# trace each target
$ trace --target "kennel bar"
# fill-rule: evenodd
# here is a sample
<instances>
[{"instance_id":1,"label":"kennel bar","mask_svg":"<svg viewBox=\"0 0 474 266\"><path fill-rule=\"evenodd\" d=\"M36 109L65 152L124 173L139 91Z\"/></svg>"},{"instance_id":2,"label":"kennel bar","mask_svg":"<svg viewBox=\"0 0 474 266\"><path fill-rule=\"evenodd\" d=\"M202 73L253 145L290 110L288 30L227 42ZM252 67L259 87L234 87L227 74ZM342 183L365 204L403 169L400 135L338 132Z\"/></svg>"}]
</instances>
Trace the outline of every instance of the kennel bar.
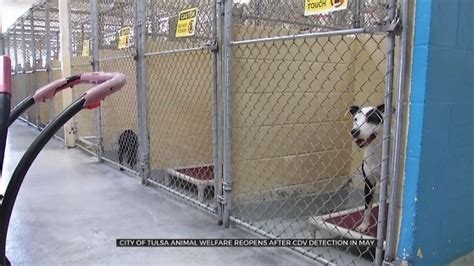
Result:
<instances>
[{"instance_id":1,"label":"kennel bar","mask_svg":"<svg viewBox=\"0 0 474 266\"><path fill-rule=\"evenodd\" d=\"M150 140L148 124L148 107L147 98L148 100L146 82L147 78L146 71L146 63L144 55L146 50L145 46L146 38L146 25L145 2L144 0L135 0L136 15L135 17L136 21L135 25L136 29L135 31L136 45L136 71L137 93L138 123L139 130L138 134L139 144L139 159L141 182L146 185L150 176Z\"/></svg>"},{"instance_id":2,"label":"kennel bar","mask_svg":"<svg viewBox=\"0 0 474 266\"><path fill-rule=\"evenodd\" d=\"M22 59L22 73L25 74L26 72L26 45L25 34L24 19L22 16L20 20L21 24L21 41Z\"/></svg>"},{"instance_id":3,"label":"kennel bar","mask_svg":"<svg viewBox=\"0 0 474 266\"><path fill-rule=\"evenodd\" d=\"M27 56L26 52L27 50L26 46L25 31L25 19L23 15L20 20L21 24L21 42L22 62L22 71L23 77L25 80L25 85L24 92L26 94L21 97L25 97L29 94L28 89L28 76L24 74L26 74L27 67L26 69L27 63L26 65L27 60ZM32 120L30 116L30 113L26 113L25 116L26 120L30 123L32 123Z\"/></svg>"},{"instance_id":4,"label":"kennel bar","mask_svg":"<svg viewBox=\"0 0 474 266\"><path fill-rule=\"evenodd\" d=\"M111 57L105 58L101 58L97 61L105 62L106 61L112 61L122 59L126 59L130 58L130 55L125 55L127 56L121 56Z\"/></svg>"},{"instance_id":5,"label":"kennel bar","mask_svg":"<svg viewBox=\"0 0 474 266\"><path fill-rule=\"evenodd\" d=\"M383 260L385 233L385 227L386 219L385 215L386 211L387 190L389 174L390 154L391 123L393 91L394 71L395 41L395 32L390 30L387 34L387 42L388 42L386 54L386 61L385 92L384 101L385 107L383 129L381 173L380 181L379 208L377 226L377 245L374 265L381 265ZM389 22L394 23L397 18L396 15L396 0L390 0L388 11Z\"/></svg>"},{"instance_id":6,"label":"kennel bar","mask_svg":"<svg viewBox=\"0 0 474 266\"><path fill-rule=\"evenodd\" d=\"M233 108L232 71L232 52L233 30L233 20L232 16L233 6L233 0L225 0L224 9L224 64L225 86L223 87L224 91L224 142L224 158L223 167L224 175L223 186L224 200L223 223L227 229L230 225L230 219L232 207L232 189L233 185L232 158L232 116Z\"/></svg>"},{"instance_id":7,"label":"kennel bar","mask_svg":"<svg viewBox=\"0 0 474 266\"><path fill-rule=\"evenodd\" d=\"M282 23L291 23L292 25L303 26L308 27L325 29L333 31L336 30L341 30L346 29L343 27L333 26L314 23L295 22L293 21L284 20L276 18L266 17L259 16L261 17L259 17L251 15L244 15L239 18L244 19L250 19L259 20L267 22Z\"/></svg>"},{"instance_id":8,"label":"kennel bar","mask_svg":"<svg viewBox=\"0 0 474 266\"><path fill-rule=\"evenodd\" d=\"M31 56L32 58L31 62L32 62L31 68L32 74L36 73L36 66L37 59L36 50L36 41L34 25L34 8L31 8L29 14L31 31L30 29L31 45ZM36 105L35 108L36 115L35 120L36 126L39 130L40 126L40 110L39 105ZM29 87L32 88L36 89L38 85L37 76L37 74L33 75L33 83L31 86L29 83Z\"/></svg>"},{"instance_id":9,"label":"kennel bar","mask_svg":"<svg viewBox=\"0 0 474 266\"><path fill-rule=\"evenodd\" d=\"M298 34L283 36L271 37L251 39L249 40L231 41L229 45L243 45L267 42L281 41L292 40L303 39L313 37L313 38L322 37L337 36L353 34L368 33L373 31L363 28L356 28L358 29L336 30L338 31L320 32Z\"/></svg>"},{"instance_id":10,"label":"kennel bar","mask_svg":"<svg viewBox=\"0 0 474 266\"><path fill-rule=\"evenodd\" d=\"M15 64L13 68L14 70L14 74L17 74L18 72L18 52L17 45L18 47L17 40L17 34L15 30L14 30L12 34L13 36L13 50L14 62ZM16 22L15 23L16 25Z\"/></svg>"},{"instance_id":11,"label":"kennel bar","mask_svg":"<svg viewBox=\"0 0 474 266\"><path fill-rule=\"evenodd\" d=\"M99 32L98 19L98 11L97 0L90 0L91 32L91 42L92 60L91 62L93 71L100 71L99 56L99 35L98 30ZM103 158L102 153L103 155L103 137L101 123L102 125L101 114L101 107L97 107L95 111L95 115L96 121L95 120L96 138L96 153L97 159L100 163Z\"/></svg>"},{"instance_id":12,"label":"kennel bar","mask_svg":"<svg viewBox=\"0 0 474 266\"><path fill-rule=\"evenodd\" d=\"M164 51L154 52L145 53L144 56L157 56L168 55L173 54L190 52L195 51L200 51L211 48L208 46L203 46L201 47L186 48L180 49L176 49L168 50Z\"/></svg>"},{"instance_id":13,"label":"kennel bar","mask_svg":"<svg viewBox=\"0 0 474 266\"><path fill-rule=\"evenodd\" d=\"M213 84L214 88L213 95L214 99L213 108L214 115L213 124L213 133L214 137L213 146L215 193L215 199L217 204L216 208L218 224L223 224L223 203L222 205L223 197L222 187L223 165L223 137L222 133L223 119L223 108L222 103L223 95L222 90L223 86L222 77L222 50L218 46L213 55L213 67L214 71ZM223 2L218 0L214 0L213 25L213 36L217 45L221 45L223 42L222 30L223 22L222 14Z\"/></svg>"},{"instance_id":14,"label":"kennel bar","mask_svg":"<svg viewBox=\"0 0 474 266\"><path fill-rule=\"evenodd\" d=\"M400 180L399 176L401 168L400 164L404 123L404 110L405 84L407 60L406 56L407 48L408 22L408 4L407 0L401 0L401 30L400 43L399 66L400 67L398 80L397 93L397 104L395 118L396 124L395 126L393 150L391 181L390 202L393 203L389 205L388 212L386 235L386 242L385 261L389 263L395 259L395 248L397 240L396 231L396 215L399 198L398 199L399 193Z\"/></svg>"},{"instance_id":15,"label":"kennel bar","mask_svg":"<svg viewBox=\"0 0 474 266\"><path fill-rule=\"evenodd\" d=\"M55 18L54 16L55 12L51 11L51 5L50 0L45 0L44 3L45 25L45 31L46 53L46 62L47 76L48 82L52 82L54 79L54 75L53 71L57 70L53 67L52 63L53 55L53 35L56 29L56 25L53 26L53 22L55 22ZM48 123L52 121L56 114L57 109L55 105L55 101L50 101L48 104ZM55 137L63 141L62 137L55 133Z\"/></svg>"}]
</instances>

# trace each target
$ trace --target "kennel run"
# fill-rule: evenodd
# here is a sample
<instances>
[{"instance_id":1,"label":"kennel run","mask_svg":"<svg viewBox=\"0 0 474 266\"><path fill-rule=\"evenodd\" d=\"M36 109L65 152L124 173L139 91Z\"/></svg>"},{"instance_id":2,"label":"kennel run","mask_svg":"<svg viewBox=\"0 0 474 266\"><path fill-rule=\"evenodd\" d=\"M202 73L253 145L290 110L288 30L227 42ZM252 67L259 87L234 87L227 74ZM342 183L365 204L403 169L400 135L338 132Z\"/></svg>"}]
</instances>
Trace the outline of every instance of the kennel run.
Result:
<instances>
[{"instance_id":1,"label":"kennel run","mask_svg":"<svg viewBox=\"0 0 474 266\"><path fill-rule=\"evenodd\" d=\"M13 82L17 90L25 95L31 84L41 85L62 75L59 67L65 59L55 51L61 41L58 36L60 20L65 19L71 33L70 74L91 71L116 71L124 74L128 81L123 90L109 97L98 111L81 112L75 120L66 140L70 146L74 142L103 161L125 168L131 173L139 175L143 183L154 185L212 213L226 226L238 225L270 238L305 238L310 239L332 237L378 239L377 249L294 248L299 252L321 262L330 264L365 263L372 259L379 265L384 255L391 256L394 238L392 234L394 209L386 202L395 200L399 193L397 181L402 129L403 95L404 45L406 1L384 0L355 0L332 12L311 12L298 0L273 2L264 0L235 1L185 0L162 3L158 1L132 0L113 1L101 0L65 1L68 12L60 13L65 8L50 0L37 4L11 27L4 39L7 52L15 63ZM353 230L360 223L364 202L364 182L361 171L362 153L354 144L350 134L352 119L347 113L349 105L372 106L383 103L389 111L395 106L395 113L384 117L382 175L377 190L370 229L366 234ZM138 165L119 165L119 135L126 130L132 130L138 137ZM56 100L54 105L42 105L24 118L41 129L62 108L61 101ZM195 10L196 23L186 37L176 37L180 11ZM21 46L30 52L20 54ZM389 179L395 180L395 184L387 185ZM78 94L86 88L77 88Z\"/></svg>"}]
</instances>

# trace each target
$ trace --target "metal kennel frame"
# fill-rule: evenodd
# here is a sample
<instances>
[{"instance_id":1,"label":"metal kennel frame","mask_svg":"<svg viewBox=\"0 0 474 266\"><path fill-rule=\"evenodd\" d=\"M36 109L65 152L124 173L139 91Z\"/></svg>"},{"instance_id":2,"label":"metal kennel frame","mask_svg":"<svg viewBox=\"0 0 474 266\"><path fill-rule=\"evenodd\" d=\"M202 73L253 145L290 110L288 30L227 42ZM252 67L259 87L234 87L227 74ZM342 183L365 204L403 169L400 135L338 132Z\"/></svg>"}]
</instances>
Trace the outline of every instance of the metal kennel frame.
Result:
<instances>
[{"instance_id":1,"label":"metal kennel frame","mask_svg":"<svg viewBox=\"0 0 474 266\"><path fill-rule=\"evenodd\" d=\"M395 113L385 112L382 142L381 181L377 193L378 217L389 217L377 220L377 247L373 250L293 248L299 252L324 264L364 263L372 260L378 265L393 260L397 237L402 147L404 128L404 89L408 16L408 0L350 0L345 10L304 17L303 1L237 0L193 0L165 1L133 0L69 0L71 61L72 74L87 71L118 71L124 73L128 81L126 89L109 98L105 104L93 112L82 112L75 119L73 134L81 148L115 167L123 167L131 174L140 178L142 184L157 187L215 216L217 223L229 227L236 225L269 238L306 238L325 237L325 218L341 215L352 215L363 206L360 163L363 158L348 136L352 121L345 114L349 105L373 105L384 103L387 111L395 107ZM59 38L59 8L56 0L44 0L34 6L12 26L4 37L4 47L14 63L12 81L16 89L12 97L13 104L28 95L28 83L39 87L60 77ZM118 159L118 138L124 130L134 130L138 139L137 164L120 166ZM41 129L64 107L58 97L48 105L40 105L36 111L23 118ZM179 12L188 8L197 8L197 24L194 36L183 38L174 36ZM119 45L121 29L130 28L126 46ZM355 239L362 235L335 225L336 231L348 231ZM319 221L317 226L310 222L313 218ZM28 68L26 62L37 62ZM76 88L78 94L86 89Z\"/></svg>"},{"instance_id":2,"label":"metal kennel frame","mask_svg":"<svg viewBox=\"0 0 474 266\"><path fill-rule=\"evenodd\" d=\"M296 217L292 223L288 218L269 215L265 218L261 212L285 211L284 208L303 208L297 205L306 200L302 197L294 199L288 196L283 196L283 201L276 209L268 202L273 200L270 194L267 198L257 195L249 196L250 203L245 204L244 194L236 195L236 191L245 189L240 180L246 175L255 175L255 178L265 178L269 179L274 175L279 175L284 168L276 170L267 175L263 172L255 174L250 171L239 169L239 164L243 164L247 161L241 161L244 155L238 154L245 149L252 149L252 145L256 145L263 140L253 134L259 134L263 126L254 133L248 133L242 137L242 128L249 119L254 122L261 118L264 126L266 121L271 120L278 125L290 121L290 118L286 118L285 122L280 122L277 118L300 112L291 102L293 98L297 99L294 93L287 97L284 93L280 93L279 83L288 84L286 79L281 79L275 75L271 77L277 81L268 80L262 81L268 72L264 67L270 67L259 62L252 61L251 56L277 64L276 69L280 71L281 75L286 75L289 71L288 78L296 84L304 83L299 76L290 70L290 66L275 59L275 56L286 61L286 54L291 54L291 49L295 48L301 51L303 45L310 45L312 39L316 39L314 46L322 45L322 55L326 47L317 40L327 40L332 45L347 44L345 37L360 39L363 46L381 36L387 47L382 49L381 41L376 44L376 50L384 51L384 58L376 64L386 63L383 72L383 90L383 101L387 111L384 116L384 126L382 140L382 156L380 186L378 201L377 242L375 254L370 254L376 265L381 265L384 257L385 232L387 207L385 203L388 198L388 179L392 178L392 184L398 186L398 166L394 173L390 173L390 159L397 160L400 155L400 141L402 122L401 116L403 112L403 88L401 84L396 94L401 102L397 106L397 134L395 146L397 150L395 154L391 151L392 122L391 118L392 103L394 99L395 51L396 36L401 30L406 31L406 27L399 28L399 7L396 1L387 1L384 16L379 20L370 20L362 12L370 5L364 1L353 1L353 9L355 13L352 27L344 25L344 14L341 22L341 18L328 18L339 21L341 27L336 30L318 27L313 24L314 31L293 33L285 27L281 30L276 28L265 30L266 26L275 22L262 19L265 12L260 1L253 7L245 7L241 10L236 10L236 6L230 1L225 1L223 11L225 19L224 26L225 31L224 52L225 76L224 95L225 115L224 130L224 181L223 185L224 197L224 225L229 226L230 220L257 233L269 237L307 237L304 228L300 228L302 223ZM347 264L351 259L333 250L329 250L305 248L294 248L299 252L309 256L318 261L325 264ZM253 78L260 86L264 86L269 81L271 88L275 88L276 92L268 89L268 93L273 93L268 98L264 98L264 94L255 100L249 100L252 94L245 99L243 95L252 85ZM234 40L235 33L233 16L242 12L237 23L241 25L255 24L254 32L250 32L241 39ZM248 75L251 80L243 85L236 82L235 65L243 63L251 64L247 69L253 69L253 72L240 67L238 75L244 75L244 83ZM327 210L319 215L324 218L348 214L341 202L336 208L343 208L335 211ZM235 106L235 102L247 108L253 108L257 112L265 112L263 116L256 115L252 116L251 111L247 112ZM251 22L247 14L253 12L244 9L254 8L259 16L250 18L257 21ZM347 195L337 195L337 191L329 198L340 197L342 201L349 199L351 192ZM280 141L278 134L288 134L281 130L268 137L273 137L272 141ZM272 57L255 55L254 50L272 54ZM389 249L393 248L394 236L392 232L388 240ZM397 187L392 189L391 199L395 201L398 193ZM235 125L236 119L234 115L248 115ZM390 230L393 231L393 216L394 208L390 208L391 212ZM267 149L276 150L279 148L265 142ZM361 234L355 233L351 234L349 229L349 235L353 238L361 237ZM304 166L305 161L293 162L294 165ZM328 227L322 218L318 224L323 227ZM344 52L338 52L337 49L333 52L345 58ZM356 257L368 252L359 249ZM299 145L292 134L292 145ZM322 206L326 205L332 201L323 199ZM310 204L314 204L320 200L313 197ZM255 158L255 153L248 155L244 158ZM249 140L252 144L248 147L242 148ZM274 111L281 106L287 111ZM341 138L346 135L337 132L337 137ZM300 101L303 105L309 103L303 100L293 100ZM289 153L288 158L299 156ZM241 137L242 141L236 141L236 136ZM406 3L404 3L403 12L406 13ZM403 83L403 76L400 77L399 84ZM289 172L286 178L294 178ZM390 253L387 253L387 260L391 259ZM399 55L400 60L404 60L404 55ZM359 263L359 260L352 260L352 263ZM255 200L260 201L260 205L255 204ZM270 106L270 111L266 110L266 106ZM310 207L306 203L305 211ZM259 77L255 72L262 72ZM240 175L235 175L236 168ZM267 11L266 15L275 11ZM240 62L235 63L236 57ZM271 96L277 97L272 101ZM260 183L253 181L256 186ZM340 232L339 236L346 237ZM296 201L296 203L289 203L289 201ZM275 48L273 53L268 52ZM316 112L325 112L324 109ZM299 63L298 68L303 68ZM285 104L280 104L280 99ZM363 38L367 38L364 44ZM368 82L371 79L369 73ZM285 108L289 105L293 108ZM235 149L236 145L238 149L236 153ZM341 231L339 228L333 231ZM266 167L261 165L255 167ZM234 110L241 110L240 113ZM347 253L348 249L342 252ZM272 9L272 5L267 8ZM366 83L362 83L363 88ZM304 115L304 110L300 117Z\"/></svg>"}]
</instances>

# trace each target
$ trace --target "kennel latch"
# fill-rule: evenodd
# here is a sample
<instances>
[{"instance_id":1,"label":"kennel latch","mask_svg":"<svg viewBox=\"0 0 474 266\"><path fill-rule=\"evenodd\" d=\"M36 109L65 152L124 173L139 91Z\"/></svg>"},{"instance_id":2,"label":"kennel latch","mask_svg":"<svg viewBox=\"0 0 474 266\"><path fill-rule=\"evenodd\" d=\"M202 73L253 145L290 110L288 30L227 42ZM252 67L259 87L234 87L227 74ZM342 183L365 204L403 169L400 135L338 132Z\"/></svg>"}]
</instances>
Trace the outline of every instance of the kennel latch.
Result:
<instances>
[{"instance_id":1,"label":"kennel latch","mask_svg":"<svg viewBox=\"0 0 474 266\"><path fill-rule=\"evenodd\" d=\"M225 199L223 195L219 195L218 197L217 195L217 203L221 205L225 205L226 203Z\"/></svg>"},{"instance_id":2,"label":"kennel latch","mask_svg":"<svg viewBox=\"0 0 474 266\"><path fill-rule=\"evenodd\" d=\"M210 40L208 41L207 41L202 44L202 48L206 50L209 50L213 52L217 52L218 50L218 44L216 40Z\"/></svg>"},{"instance_id":3,"label":"kennel latch","mask_svg":"<svg viewBox=\"0 0 474 266\"><path fill-rule=\"evenodd\" d=\"M379 32L391 32L400 33L401 31L401 25L400 21L399 10L397 9L395 17L391 22L387 19L379 23L375 26L371 27L365 29L366 32L370 33L370 32L374 33Z\"/></svg>"}]
</instances>

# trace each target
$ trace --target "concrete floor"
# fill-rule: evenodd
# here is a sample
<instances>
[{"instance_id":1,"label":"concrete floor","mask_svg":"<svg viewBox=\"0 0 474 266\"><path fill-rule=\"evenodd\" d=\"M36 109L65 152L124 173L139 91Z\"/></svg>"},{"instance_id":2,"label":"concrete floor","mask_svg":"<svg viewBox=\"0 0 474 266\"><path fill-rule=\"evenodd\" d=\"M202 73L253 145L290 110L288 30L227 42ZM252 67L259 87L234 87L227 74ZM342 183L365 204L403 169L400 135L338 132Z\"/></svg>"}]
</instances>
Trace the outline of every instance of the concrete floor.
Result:
<instances>
[{"instance_id":1,"label":"concrete floor","mask_svg":"<svg viewBox=\"0 0 474 266\"><path fill-rule=\"evenodd\" d=\"M65 149L59 140L51 140L36 160L26 177L16 203L9 230L7 246L7 254L13 265L90 264L128 264L139 265L143 264L240 265L317 265L317 263L303 256L284 248L115 248L115 238L251 238L255 237L237 228L227 229L217 225L213 217L176 200L161 190L141 186L139 181L105 165L96 163L94 158L77 149ZM10 175L25 150L39 132L18 121L10 129L6 152L1 191L3 191Z\"/></svg>"}]
</instances>

